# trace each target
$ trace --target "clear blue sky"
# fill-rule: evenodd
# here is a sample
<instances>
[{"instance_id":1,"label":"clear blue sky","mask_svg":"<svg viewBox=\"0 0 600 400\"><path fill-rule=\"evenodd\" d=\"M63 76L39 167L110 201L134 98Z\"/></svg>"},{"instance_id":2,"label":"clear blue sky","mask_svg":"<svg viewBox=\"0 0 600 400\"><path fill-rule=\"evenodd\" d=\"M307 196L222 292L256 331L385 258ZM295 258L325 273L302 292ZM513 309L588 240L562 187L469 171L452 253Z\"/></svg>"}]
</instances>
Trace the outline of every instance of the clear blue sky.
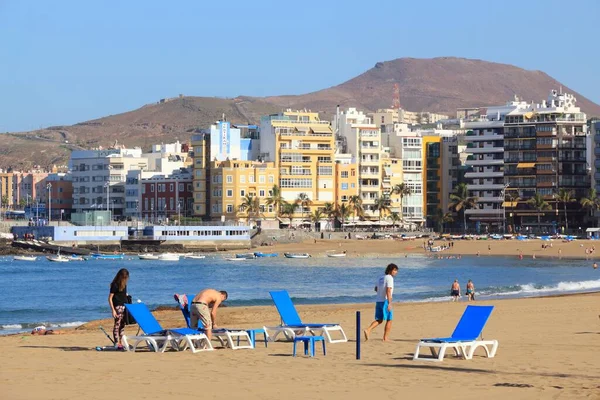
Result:
<instances>
[{"instance_id":1,"label":"clear blue sky","mask_svg":"<svg viewBox=\"0 0 600 400\"><path fill-rule=\"evenodd\" d=\"M300 94L338 84L370 68L377 62L403 57L427 58L441 56L458 56L513 64L528 69L542 70L596 102L600 102L600 60L598 20L600 1L555 0L499 1L489 5L484 1L397 1L339 1L195 0L159 1L111 0L97 1L75 0L0 0L0 132L26 130L60 124L70 124L137 108L144 104L179 94L205 96Z\"/></svg>"}]
</instances>

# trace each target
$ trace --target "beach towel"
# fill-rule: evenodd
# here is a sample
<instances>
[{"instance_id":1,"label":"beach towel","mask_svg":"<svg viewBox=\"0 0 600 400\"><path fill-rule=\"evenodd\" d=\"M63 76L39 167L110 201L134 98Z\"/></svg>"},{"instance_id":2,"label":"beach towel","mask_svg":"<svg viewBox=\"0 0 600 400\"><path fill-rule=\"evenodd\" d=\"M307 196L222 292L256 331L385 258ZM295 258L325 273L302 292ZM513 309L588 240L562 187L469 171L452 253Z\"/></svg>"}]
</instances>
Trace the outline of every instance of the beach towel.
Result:
<instances>
[{"instance_id":1,"label":"beach towel","mask_svg":"<svg viewBox=\"0 0 600 400\"><path fill-rule=\"evenodd\" d=\"M188 305L188 299L186 294L174 294L174 298L180 305L182 309L187 309Z\"/></svg>"}]
</instances>

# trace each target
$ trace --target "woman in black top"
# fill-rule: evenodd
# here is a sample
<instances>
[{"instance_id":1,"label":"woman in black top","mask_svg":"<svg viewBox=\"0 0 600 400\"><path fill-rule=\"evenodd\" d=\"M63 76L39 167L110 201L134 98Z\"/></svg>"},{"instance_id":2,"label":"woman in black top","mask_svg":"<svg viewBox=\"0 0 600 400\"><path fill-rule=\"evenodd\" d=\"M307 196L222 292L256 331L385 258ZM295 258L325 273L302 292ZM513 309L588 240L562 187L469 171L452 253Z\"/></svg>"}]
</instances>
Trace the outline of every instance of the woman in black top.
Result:
<instances>
[{"instance_id":1,"label":"woman in black top","mask_svg":"<svg viewBox=\"0 0 600 400\"><path fill-rule=\"evenodd\" d=\"M124 331L125 323L124 315L125 309L125 305L127 302L127 284L129 277L129 273L127 269L120 269L111 283L108 301L112 311L112 315L114 319L114 323L113 334L116 346L121 349L123 348L121 341Z\"/></svg>"}]
</instances>

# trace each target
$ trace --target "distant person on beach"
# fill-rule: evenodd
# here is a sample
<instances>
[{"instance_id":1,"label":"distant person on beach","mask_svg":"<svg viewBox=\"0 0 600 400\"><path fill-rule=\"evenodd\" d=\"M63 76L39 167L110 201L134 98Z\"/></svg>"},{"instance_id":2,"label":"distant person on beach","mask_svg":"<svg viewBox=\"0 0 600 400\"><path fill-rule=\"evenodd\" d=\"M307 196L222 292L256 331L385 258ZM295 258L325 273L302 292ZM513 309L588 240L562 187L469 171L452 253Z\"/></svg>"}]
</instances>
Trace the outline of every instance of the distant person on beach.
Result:
<instances>
[{"instance_id":1,"label":"distant person on beach","mask_svg":"<svg viewBox=\"0 0 600 400\"><path fill-rule=\"evenodd\" d=\"M457 279L455 279L451 287L451 293L452 301L455 302L459 300L460 294L460 286Z\"/></svg>"},{"instance_id":2,"label":"distant person on beach","mask_svg":"<svg viewBox=\"0 0 600 400\"><path fill-rule=\"evenodd\" d=\"M597 269L598 267L597 263L595 261L593 264L593 269Z\"/></svg>"},{"instance_id":3,"label":"distant person on beach","mask_svg":"<svg viewBox=\"0 0 600 400\"><path fill-rule=\"evenodd\" d=\"M228 293L225 291L218 291L214 289L207 288L198 293L192 300L190 308L190 324L193 329L198 328L198 321L201 321L208 339L212 339L212 330L217 328L216 320L217 310L221 303L228 299Z\"/></svg>"},{"instance_id":4,"label":"distant person on beach","mask_svg":"<svg viewBox=\"0 0 600 400\"><path fill-rule=\"evenodd\" d=\"M468 299L468 301L475 301L475 297L474 286L473 281L469 279L466 286L466 295Z\"/></svg>"},{"instance_id":5,"label":"distant person on beach","mask_svg":"<svg viewBox=\"0 0 600 400\"><path fill-rule=\"evenodd\" d=\"M123 268L118 271L110 286L110 292L108 297L108 301L111 308L114 321L113 333L114 341L119 349L123 348L121 340L124 333L125 323L125 305L127 302L127 285L129 277L129 271Z\"/></svg>"},{"instance_id":6,"label":"distant person on beach","mask_svg":"<svg viewBox=\"0 0 600 400\"><path fill-rule=\"evenodd\" d=\"M365 340L369 340L370 335L372 330L381 324L385 321L383 341L388 341L392 325L393 316L392 303L392 299L394 284L394 278L397 274L398 270L398 266L394 264L389 264L386 268L384 275L380 277L375 288L375 292L377 293L375 311L375 319L368 328L364 330Z\"/></svg>"},{"instance_id":7,"label":"distant person on beach","mask_svg":"<svg viewBox=\"0 0 600 400\"><path fill-rule=\"evenodd\" d=\"M65 333L61 331L55 331L51 329L48 329L44 326L37 326L39 327L35 327L31 332L31 335L40 335L38 336L47 335L60 335Z\"/></svg>"}]
</instances>

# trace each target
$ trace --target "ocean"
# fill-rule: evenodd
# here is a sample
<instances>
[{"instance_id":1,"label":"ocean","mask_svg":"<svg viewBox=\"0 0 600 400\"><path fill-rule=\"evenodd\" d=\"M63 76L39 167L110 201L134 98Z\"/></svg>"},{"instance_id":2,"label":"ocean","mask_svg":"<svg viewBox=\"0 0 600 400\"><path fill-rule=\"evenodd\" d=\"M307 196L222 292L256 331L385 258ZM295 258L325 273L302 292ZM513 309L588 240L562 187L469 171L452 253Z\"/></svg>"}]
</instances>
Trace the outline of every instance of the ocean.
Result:
<instances>
[{"instance_id":1,"label":"ocean","mask_svg":"<svg viewBox=\"0 0 600 400\"><path fill-rule=\"evenodd\" d=\"M182 260L178 262L142 261L131 255L124 260L92 260L83 262L53 263L40 256L37 262L13 261L12 257L0 257L0 335L26 331L40 325L57 328L77 326L91 320L111 317L107 301L110 283L119 268L125 267L130 271L129 294L152 307L163 305L174 306L173 293L193 294L208 286L229 292L228 306L271 305L268 290L287 289L297 304L361 303L374 301L373 287L388 263L395 263L401 267L395 281L394 301L402 302L448 301L450 286L454 278L460 281L463 297L467 280L472 278L476 289L477 299L493 299L587 292L600 290L600 273L592 268L592 260L529 259L519 260L515 257L464 257L460 259L437 259L415 256L404 258L319 258L303 259L265 258L243 261L225 261L222 255L209 255L203 260Z\"/></svg>"}]
</instances>

